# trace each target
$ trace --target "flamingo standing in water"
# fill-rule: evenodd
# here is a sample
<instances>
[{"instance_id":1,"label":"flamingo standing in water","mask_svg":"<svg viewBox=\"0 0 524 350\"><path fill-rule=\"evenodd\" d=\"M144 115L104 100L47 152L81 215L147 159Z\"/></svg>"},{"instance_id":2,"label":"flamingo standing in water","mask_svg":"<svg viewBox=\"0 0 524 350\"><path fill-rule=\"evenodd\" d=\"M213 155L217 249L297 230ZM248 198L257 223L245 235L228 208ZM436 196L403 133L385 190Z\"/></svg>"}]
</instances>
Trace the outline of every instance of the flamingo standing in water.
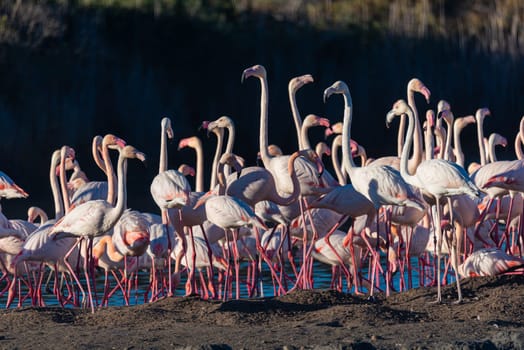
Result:
<instances>
[{"instance_id":1,"label":"flamingo standing in water","mask_svg":"<svg viewBox=\"0 0 524 350\"><path fill-rule=\"evenodd\" d=\"M117 171L118 185L118 193L116 207L103 200L94 200L86 202L75 207L53 226L49 233L50 237L79 237L79 243L84 237L89 239L88 257L92 250L92 239L97 236L100 236L112 229L119 219L127 205L127 191L126 187L127 175L127 159L138 159L145 162L145 155L132 146L129 145L122 148L115 146L109 146L112 148L118 148L119 154ZM84 259L84 268L92 312L94 312L94 306L91 290L89 271L92 273L92 266L88 269L88 259ZM68 266L73 276L75 271L69 266Z\"/></svg>"},{"instance_id":2,"label":"flamingo standing in water","mask_svg":"<svg viewBox=\"0 0 524 350\"><path fill-rule=\"evenodd\" d=\"M414 117L411 109L403 100L399 100L394 104L392 109L387 115L387 123L391 122L395 117L404 114L408 115L408 128L407 135L401 158L401 172L402 176L407 182L421 190L425 196L429 196L435 200L434 213L434 225L437 236L437 284L438 288L437 302L441 302L440 260L442 239L441 220L441 213L440 204L442 199L448 197L455 195L467 194L472 197L479 197L480 191L471 180L464 169L456 164L442 159L436 159L426 160L419 165L414 175L409 175L407 167L407 161L408 155L411 149L414 129ZM457 267L458 263L456 244L452 244L452 261L455 271L458 271ZM460 286L460 279L457 277L458 301L462 302L462 296Z\"/></svg>"},{"instance_id":3,"label":"flamingo standing in water","mask_svg":"<svg viewBox=\"0 0 524 350\"><path fill-rule=\"evenodd\" d=\"M356 167L353 160L353 156L349 149L352 118L352 100L347 84L341 81L337 81L324 91L324 102L333 94L341 94L345 101L343 124L343 140L342 144L343 150L343 154L347 155L343 160L343 167L349 176L354 188L372 202L378 215L379 208L384 205L396 205L413 207L420 210L425 209L411 188L402 177L399 172L389 166L377 165L373 165L362 167ZM389 293L389 273L387 268L386 270L387 287L386 292ZM373 295L374 283L374 278L372 278L372 283L370 294ZM375 252L373 260L378 260L378 253ZM374 261L374 267L378 262Z\"/></svg>"},{"instance_id":4,"label":"flamingo standing in water","mask_svg":"<svg viewBox=\"0 0 524 350\"><path fill-rule=\"evenodd\" d=\"M132 280L128 278L127 264L128 262L127 257L136 257L136 263L138 267L138 257L145 253L149 245L150 239L149 224L146 219L140 212L126 209L114 227L112 234L102 236L96 243L93 248L93 256L98 259L98 263L99 267L103 251L107 250L107 256L109 261L105 261L106 266L111 266L113 263L124 262L123 280L118 284L124 283L124 288L122 291L124 295L124 299L128 302L128 291L129 293L128 282ZM104 294L101 305L107 304L109 296L107 268L106 269Z\"/></svg>"},{"instance_id":5,"label":"flamingo standing in water","mask_svg":"<svg viewBox=\"0 0 524 350\"><path fill-rule=\"evenodd\" d=\"M168 227L171 220L169 210L173 208L179 209L188 204L191 188L189 183L185 176L176 170L171 169L167 169L168 162L167 153L167 138L173 138L173 132L170 119L166 117L161 120L161 140L160 153L159 172L152 181L150 188L151 194L155 202L161 211L162 221L165 227L165 233L168 239L169 252L173 246L169 235L169 231ZM170 252L168 253L168 296L172 296L172 281L170 257ZM183 228L180 224L174 229L184 242Z\"/></svg>"}]
</instances>

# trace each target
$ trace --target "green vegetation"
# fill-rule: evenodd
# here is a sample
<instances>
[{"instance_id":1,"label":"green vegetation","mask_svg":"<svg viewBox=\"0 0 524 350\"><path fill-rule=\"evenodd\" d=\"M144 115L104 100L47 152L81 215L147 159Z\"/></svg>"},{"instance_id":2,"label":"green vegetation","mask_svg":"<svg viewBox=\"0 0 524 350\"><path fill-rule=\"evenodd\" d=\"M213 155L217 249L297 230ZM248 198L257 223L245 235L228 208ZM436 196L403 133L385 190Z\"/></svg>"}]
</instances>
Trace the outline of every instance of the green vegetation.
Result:
<instances>
[{"instance_id":1,"label":"green vegetation","mask_svg":"<svg viewBox=\"0 0 524 350\"><path fill-rule=\"evenodd\" d=\"M524 2L519 0L475 0L467 1L445 0L268 0L87 0L55 0L56 3L81 7L122 9L133 10L160 16L182 15L206 22L213 22L219 26L240 22L252 15L267 15L278 21L286 21L301 25L311 26L315 29L344 31L355 28L370 31L416 38L434 37L448 39L464 44L473 39L481 48L493 53L502 51L510 53L514 56L524 54L524 39L522 22L524 24Z\"/></svg>"}]
</instances>

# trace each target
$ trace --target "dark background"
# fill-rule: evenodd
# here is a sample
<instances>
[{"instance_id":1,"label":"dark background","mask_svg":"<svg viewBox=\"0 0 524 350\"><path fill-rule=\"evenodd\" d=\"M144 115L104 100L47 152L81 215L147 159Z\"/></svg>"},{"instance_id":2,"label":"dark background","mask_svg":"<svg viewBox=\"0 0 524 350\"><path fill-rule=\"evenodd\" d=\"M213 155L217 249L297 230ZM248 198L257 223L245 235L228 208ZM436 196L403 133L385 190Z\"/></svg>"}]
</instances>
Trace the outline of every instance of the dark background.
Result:
<instances>
[{"instance_id":1,"label":"dark background","mask_svg":"<svg viewBox=\"0 0 524 350\"><path fill-rule=\"evenodd\" d=\"M332 123L342 120L343 98L333 96L326 105L322 101L323 90L337 80L344 80L349 85L354 105L353 137L365 147L370 157L396 154L396 128L385 129L385 115L397 98L406 98L406 84L412 77L419 77L433 93L429 106L417 95L421 117L441 99L449 101L456 117L474 114L477 108L489 107L493 114L485 119L485 135L496 132L508 137L508 148L499 152L499 159L514 159L513 141L524 109L522 73L524 6L518 1L368 1L187 1L118 1L24 1L2 0L0 6L0 168L31 195L28 199L1 201L7 217L24 217L28 206L39 205L51 214L52 205L48 176L48 167L52 151L66 144L75 148L78 160L91 180L104 180L102 172L96 168L90 154L91 139L97 134L114 133L146 153L150 159L146 168L132 161L129 167L129 207L157 212L149 193L149 186L158 169L160 121L163 116L171 116L176 140L169 147L169 168L176 168L181 163L194 164L194 153L189 150L176 151L179 138L200 135L206 151L206 174L209 170L216 139L197 129L201 122L227 115L234 119L238 131L235 152L244 157L250 165L255 163L258 143L260 85L255 78L240 83L241 71L255 64L262 64L267 68L269 85L269 142L279 144L287 154L296 149L296 138L287 95L287 84L292 77L308 73L313 75L315 82L298 91L297 98L302 117L313 113L329 118ZM461 135L467 163L478 160L475 125L470 125ZM322 139L322 130L311 132L313 145Z\"/></svg>"}]
</instances>

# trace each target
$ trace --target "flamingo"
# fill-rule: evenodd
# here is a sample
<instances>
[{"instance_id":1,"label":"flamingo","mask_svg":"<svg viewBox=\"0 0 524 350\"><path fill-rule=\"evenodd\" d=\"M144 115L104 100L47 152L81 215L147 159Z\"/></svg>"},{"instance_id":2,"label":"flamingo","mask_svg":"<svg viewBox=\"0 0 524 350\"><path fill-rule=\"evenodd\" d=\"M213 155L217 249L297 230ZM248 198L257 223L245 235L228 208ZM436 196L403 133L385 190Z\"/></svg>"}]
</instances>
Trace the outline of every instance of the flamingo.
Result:
<instances>
[{"instance_id":1,"label":"flamingo","mask_svg":"<svg viewBox=\"0 0 524 350\"><path fill-rule=\"evenodd\" d=\"M343 166L350 178L354 188L372 202L377 213L380 207L384 205L395 205L413 207L419 210L424 210L424 206L420 202L411 188L406 182L398 171L388 166L377 165L373 165L362 167L356 167L353 160L353 155L349 150L351 125L352 119L352 100L347 84L341 81L337 81L324 91L324 102L333 94L342 94L345 103L343 123L343 139L342 146L344 155L348 155L343 160ZM371 296L373 295L373 283L374 279L372 279ZM389 282L388 280L386 293L389 294ZM386 269L386 278L389 278L389 273ZM375 260L378 254L374 254Z\"/></svg>"},{"instance_id":2,"label":"flamingo","mask_svg":"<svg viewBox=\"0 0 524 350\"><path fill-rule=\"evenodd\" d=\"M48 234L54 223L64 215L64 208L63 201L60 197L60 192L59 185L55 170L59 163L69 161L74 154L69 147L63 147L59 150L54 151L52 155L49 173L49 177L55 208L55 218L51 220L46 220L34 231L25 239L21 248L12 262L13 266L18 266L25 261L33 261L42 262L47 264L58 273L68 271L63 259L66 254L77 240L73 238L67 238L55 241L50 238ZM58 299L62 304L62 298L60 294L56 277L54 290ZM29 222L34 214L39 212L31 208L28 211ZM34 286L34 290L40 290L40 285L39 283ZM76 260L68 259L74 264ZM67 158L62 158L63 154Z\"/></svg>"},{"instance_id":3,"label":"flamingo","mask_svg":"<svg viewBox=\"0 0 524 350\"><path fill-rule=\"evenodd\" d=\"M200 198L197 202L196 207L204 204L207 218L211 222L217 226L222 228L226 234L226 238L228 237L227 230L233 229L234 240L238 239L236 229L245 226L252 226L256 228L267 229L266 225L256 215L249 205L234 197L227 195L216 195L211 191ZM237 300L239 297L239 269L237 260L235 263L236 271L236 292ZM257 234L258 243L260 235ZM227 293L223 295L226 297Z\"/></svg>"},{"instance_id":4,"label":"flamingo","mask_svg":"<svg viewBox=\"0 0 524 350\"><path fill-rule=\"evenodd\" d=\"M92 238L103 235L115 226L117 222L124 211L127 201L127 191L126 187L127 173L127 159L138 159L145 162L145 155L132 146L129 145L122 148L115 146L108 147L118 149L119 153L117 172L118 184L118 195L115 207L104 200L94 200L86 202L75 207L52 227L49 233L49 236L59 238L65 236L70 236L82 238L87 237L91 241L89 245L91 251L92 243ZM87 265L87 258L84 265L89 293L89 297L92 312L94 312L94 305L90 289L89 279ZM70 268L71 273L74 274L73 268Z\"/></svg>"},{"instance_id":5,"label":"flamingo","mask_svg":"<svg viewBox=\"0 0 524 350\"><path fill-rule=\"evenodd\" d=\"M388 123L395 117L406 113L408 117L408 129L404 147L401 159L401 172L402 176L407 182L421 190L423 194L435 200L434 213L434 225L437 236L437 247L436 251L437 255L437 302L441 303L440 259L442 239L440 201L444 198L455 195L466 194L475 198L480 195L480 191L468 176L465 170L456 164L442 159L436 159L426 160L419 165L414 175L409 175L407 167L407 159L412 143L414 128L414 118L412 110L403 100L399 100L393 106L392 110L388 113L386 118ZM454 250L452 260L456 272L457 270L457 259L456 246L453 245ZM460 286L460 279L457 277L458 301L462 302L462 296Z\"/></svg>"},{"instance_id":6,"label":"flamingo","mask_svg":"<svg viewBox=\"0 0 524 350\"><path fill-rule=\"evenodd\" d=\"M0 198L5 198L9 199L14 198L27 198L28 194L11 179L8 175L1 171L0 172Z\"/></svg>"},{"instance_id":7,"label":"flamingo","mask_svg":"<svg viewBox=\"0 0 524 350\"><path fill-rule=\"evenodd\" d=\"M256 65L244 70L242 76L242 81L250 77L255 77L259 79L261 85L260 116L259 153L265 168L269 170L273 175L277 186L277 190L288 194L293 193L293 186L291 178L286 173L287 167L287 163L289 156L281 156L273 157L268 152L267 120L268 116L267 110L268 104L268 94L266 69L260 65ZM317 167L301 157L295 164L297 175L300 185L301 195L313 195L328 192L329 190L323 189L318 174L322 172L321 165L318 161L318 156L315 160Z\"/></svg>"},{"instance_id":8,"label":"flamingo","mask_svg":"<svg viewBox=\"0 0 524 350\"><path fill-rule=\"evenodd\" d=\"M158 207L163 211L172 208L179 208L187 204L188 200L188 194L191 190L189 183L183 174L175 170L167 170L167 143L166 136L172 138L173 132L171 126L171 122L169 118L166 117L162 119L161 126L161 146L159 172L152 181L150 188L151 194Z\"/></svg>"},{"instance_id":9,"label":"flamingo","mask_svg":"<svg viewBox=\"0 0 524 350\"><path fill-rule=\"evenodd\" d=\"M166 236L170 239L167 228L170 222L170 216L169 209L175 208L179 209L189 203L189 194L191 190L190 184L184 175L177 171L172 169L167 169L168 162L167 155L167 138L173 138L173 132L170 118L164 117L161 122L161 140L160 151L159 172L154 178L150 187L150 191L153 199L161 211L162 221L165 227ZM171 265L168 261L168 271L169 282L168 296L172 295ZM183 227L174 222L178 227L175 228L177 234L182 235ZM169 249L172 250L172 242L169 241Z\"/></svg>"},{"instance_id":10,"label":"flamingo","mask_svg":"<svg viewBox=\"0 0 524 350\"><path fill-rule=\"evenodd\" d=\"M299 89L305 85L313 82L314 80L310 74L306 74L301 76L295 77L290 80L288 84L288 95L295 127L297 134L298 145L298 149L300 150L311 147L304 145L303 141L304 142L302 130L302 122L296 101L296 94Z\"/></svg>"},{"instance_id":11,"label":"flamingo","mask_svg":"<svg viewBox=\"0 0 524 350\"><path fill-rule=\"evenodd\" d=\"M499 249L495 248L485 248L473 252L458 268L458 272L464 277L491 276L507 273L509 273L518 269L522 271L524 267L524 259L510 255Z\"/></svg>"},{"instance_id":12,"label":"flamingo","mask_svg":"<svg viewBox=\"0 0 524 350\"><path fill-rule=\"evenodd\" d=\"M100 260L103 251L107 248L107 255L111 262L119 262L123 260L127 257L138 257L144 254L149 246L150 240L149 224L144 216L140 212L127 209L122 214L120 218L113 228L112 234L102 236L93 247L93 256ZM102 304L107 303L108 293L108 282L106 273L104 293ZM124 271L124 277L123 282L127 283L127 271ZM127 268L127 259L124 264L124 267ZM107 260L105 263L111 265Z\"/></svg>"},{"instance_id":13,"label":"flamingo","mask_svg":"<svg viewBox=\"0 0 524 350\"><path fill-rule=\"evenodd\" d=\"M48 216L46 212L41 208L36 206L30 206L32 207L28 208L27 214L28 218L27 221L33 223L38 219L40 223L38 224L41 225L48 221Z\"/></svg>"}]
</instances>

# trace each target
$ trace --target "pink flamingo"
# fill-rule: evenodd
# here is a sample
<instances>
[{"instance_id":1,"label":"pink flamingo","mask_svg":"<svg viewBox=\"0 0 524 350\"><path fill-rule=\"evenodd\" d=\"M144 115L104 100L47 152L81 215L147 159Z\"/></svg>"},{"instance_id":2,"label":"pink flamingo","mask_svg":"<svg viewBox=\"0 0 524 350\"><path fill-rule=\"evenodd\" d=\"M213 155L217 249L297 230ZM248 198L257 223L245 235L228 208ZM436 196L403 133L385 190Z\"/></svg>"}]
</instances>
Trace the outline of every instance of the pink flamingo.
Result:
<instances>
[{"instance_id":1,"label":"pink flamingo","mask_svg":"<svg viewBox=\"0 0 524 350\"><path fill-rule=\"evenodd\" d=\"M27 198L28 194L11 179L8 175L1 171L0 172L0 198L5 198L9 199L14 198Z\"/></svg>"},{"instance_id":2,"label":"pink flamingo","mask_svg":"<svg viewBox=\"0 0 524 350\"><path fill-rule=\"evenodd\" d=\"M384 205L394 205L414 207L420 210L425 209L411 188L402 177L399 172L389 166L373 165L362 167L356 167L354 162L352 153L349 150L351 125L352 119L352 101L348 86L343 81L337 81L324 91L324 101L333 94L342 94L345 103L343 123L343 154L348 156L343 159L343 166L350 178L354 188L372 202L378 215L379 208ZM386 293L389 294L389 273L386 269L387 288ZM373 295L374 279L372 277L372 284L370 294ZM378 253L374 253L374 260L378 259ZM377 260L373 264L376 266Z\"/></svg>"},{"instance_id":3,"label":"pink flamingo","mask_svg":"<svg viewBox=\"0 0 524 350\"><path fill-rule=\"evenodd\" d=\"M440 200L444 198L455 195L466 194L476 198L480 195L480 191L471 180L463 168L454 163L440 159L436 159L426 160L419 165L414 175L409 175L407 167L407 158L411 148L414 129L414 118L412 110L403 100L399 100L394 104L392 109L387 115L388 124L395 117L406 113L408 117L408 129L405 144L401 158L401 172L402 176L407 182L421 190L423 194L435 200L434 213L434 225L437 236L437 247L436 251L437 255L437 282L438 289L437 294L437 302L441 302L440 259L442 237ZM459 280L457 277L458 301L462 301L462 297ZM454 249L454 269L457 271L456 245L453 245Z\"/></svg>"},{"instance_id":4,"label":"pink flamingo","mask_svg":"<svg viewBox=\"0 0 524 350\"><path fill-rule=\"evenodd\" d=\"M499 249L493 248L484 248L486 249L481 249L474 252L458 267L458 272L464 277L491 276L513 272L517 270L524 271L524 259L510 255Z\"/></svg>"},{"instance_id":5,"label":"pink flamingo","mask_svg":"<svg viewBox=\"0 0 524 350\"><path fill-rule=\"evenodd\" d=\"M141 213L126 209L114 227L111 235L103 235L93 248L93 256L100 260L101 254L106 248L107 250L109 259L113 262L117 262L124 261L124 270L122 283L126 285L129 280L127 277L127 257L139 257L145 253L149 245L150 241L149 224L146 219ZM108 287L107 270L106 270L104 294L102 302L102 305L107 304L109 291ZM124 288L123 292L128 299L128 288Z\"/></svg>"},{"instance_id":6,"label":"pink flamingo","mask_svg":"<svg viewBox=\"0 0 524 350\"><path fill-rule=\"evenodd\" d=\"M126 187L127 173L127 159L138 159L145 162L145 155L132 146L126 146L122 148L115 146L110 146L111 148L116 147L119 153L117 172L118 184L118 193L116 207L103 200L95 200L86 202L75 207L53 226L49 233L49 236L58 238L66 236L84 238L88 238L89 242L88 254L92 251L92 239L97 236L101 236L113 228L124 211L127 201L127 191ZM94 306L89 279L88 259L84 259L84 266L89 296L92 312L94 312ZM68 266L72 274L74 275L73 269Z\"/></svg>"}]
</instances>

